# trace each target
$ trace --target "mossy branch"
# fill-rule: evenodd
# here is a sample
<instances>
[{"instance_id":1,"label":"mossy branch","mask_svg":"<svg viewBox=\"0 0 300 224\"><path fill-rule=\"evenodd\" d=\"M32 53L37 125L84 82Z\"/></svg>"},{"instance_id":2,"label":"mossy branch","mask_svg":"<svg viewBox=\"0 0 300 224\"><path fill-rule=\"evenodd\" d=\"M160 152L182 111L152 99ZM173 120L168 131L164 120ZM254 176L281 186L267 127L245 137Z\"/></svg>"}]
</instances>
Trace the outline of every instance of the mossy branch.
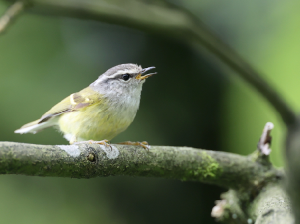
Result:
<instances>
[{"instance_id":1,"label":"mossy branch","mask_svg":"<svg viewBox=\"0 0 300 224\"><path fill-rule=\"evenodd\" d=\"M262 75L251 66L234 50L217 37L200 19L184 8L164 1L153 1L129 0L125 1L119 0L102 1L94 0L27 0L28 4L33 6L28 10L35 13L62 16L67 16L85 19L91 19L100 21L124 26L144 31L179 39L195 48L195 45L203 46L211 52L232 69L240 76L262 94L266 99L277 111L287 125L296 122L296 115L280 94L265 81ZM11 0L5 0L8 2L14 2Z\"/></svg>"},{"instance_id":2,"label":"mossy branch","mask_svg":"<svg viewBox=\"0 0 300 224\"><path fill-rule=\"evenodd\" d=\"M219 152L183 147L157 146L151 146L150 151L146 150L141 147L118 145L112 145L112 147L94 144L85 144L57 146L47 145L36 145L23 143L7 142L0 142L0 174L19 174L37 176L49 176L79 178L90 178L100 176L122 175L135 176L148 176L169 178L187 181L199 181L239 190L243 189L256 188L263 183L281 178L282 172L274 168L265 166L253 160L252 156L241 156L231 153Z\"/></svg>"}]
</instances>

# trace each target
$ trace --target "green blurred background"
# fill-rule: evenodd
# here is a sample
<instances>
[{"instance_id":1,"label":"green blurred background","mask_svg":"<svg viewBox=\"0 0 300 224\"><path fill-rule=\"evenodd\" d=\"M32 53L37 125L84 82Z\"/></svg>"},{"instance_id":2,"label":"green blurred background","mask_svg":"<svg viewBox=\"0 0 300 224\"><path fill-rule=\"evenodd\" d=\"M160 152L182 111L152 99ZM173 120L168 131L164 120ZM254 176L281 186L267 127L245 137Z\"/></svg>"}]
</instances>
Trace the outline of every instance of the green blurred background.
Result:
<instances>
[{"instance_id":1,"label":"green blurred background","mask_svg":"<svg viewBox=\"0 0 300 224\"><path fill-rule=\"evenodd\" d=\"M12 132L22 125L38 118L51 107L65 97L87 86L110 67L123 63L137 63L144 67L156 66L158 74L154 76L144 85L140 109L135 120L128 130L115 138L112 142L148 140L152 145L163 145L186 146L231 152L246 155L254 151L264 124L269 121L275 124L271 159L276 166L283 166L283 151L285 128L276 113L264 99L226 67L209 55L197 51L185 43L113 25L104 24L99 22L30 14L25 13L16 21L4 35L0 36L0 85L1 103L0 118L1 141L11 141L41 144L68 144L55 129L48 129L38 134L17 135ZM224 189L199 183L151 178L113 177L86 180L2 175L0 187L0 223L118 223L215 223L209 214L215 202ZM257 68L296 110L300 109L299 95L300 71L300 16L299 12L300 2L296 0L283 1L265 0L245 1L192 0L175 2L189 9L213 29L221 38L235 49L248 61ZM0 9L3 13L7 5L0 3Z\"/></svg>"}]
</instances>

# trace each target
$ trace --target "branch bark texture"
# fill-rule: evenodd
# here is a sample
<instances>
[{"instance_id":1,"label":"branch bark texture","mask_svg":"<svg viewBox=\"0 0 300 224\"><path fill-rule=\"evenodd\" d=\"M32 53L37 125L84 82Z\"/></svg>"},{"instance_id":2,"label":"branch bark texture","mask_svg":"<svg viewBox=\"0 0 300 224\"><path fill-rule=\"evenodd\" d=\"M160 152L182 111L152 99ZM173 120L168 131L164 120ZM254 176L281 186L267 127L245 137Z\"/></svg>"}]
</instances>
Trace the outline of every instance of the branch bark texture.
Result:
<instances>
[{"instance_id":1,"label":"branch bark texture","mask_svg":"<svg viewBox=\"0 0 300 224\"><path fill-rule=\"evenodd\" d=\"M294 224L294 218L291 209L290 201L285 192L285 189L281 185L281 183L270 183L265 186L261 189L259 193L254 199L245 201L243 196L241 193L234 190L230 190L227 192L221 195L222 200L216 201L216 205L212 211L212 216L218 220L224 223L237 224L249 224L253 223L260 224Z\"/></svg>"},{"instance_id":2,"label":"branch bark texture","mask_svg":"<svg viewBox=\"0 0 300 224\"><path fill-rule=\"evenodd\" d=\"M299 192L300 186L300 171L299 173L300 167L299 159L300 157L300 118L297 123L293 125L289 126L288 130L286 146L286 157L287 163L286 161L287 181L287 188L289 195L291 199L292 208L295 216L295 224L299 224L300 222L300 196Z\"/></svg>"},{"instance_id":3,"label":"branch bark texture","mask_svg":"<svg viewBox=\"0 0 300 224\"><path fill-rule=\"evenodd\" d=\"M265 224L294 224L294 217L292 213L291 204L289 199L285 192L284 187L280 186L280 184L269 184L265 186L249 207L249 211L250 215L256 222L254 223Z\"/></svg>"},{"instance_id":4,"label":"branch bark texture","mask_svg":"<svg viewBox=\"0 0 300 224\"><path fill-rule=\"evenodd\" d=\"M36 176L49 176L79 178L90 178L100 176L122 175L137 176L149 176L169 178L187 181L199 181L239 190L248 189L252 187L257 188L267 181L275 181L282 176L282 172L274 168L267 167L255 162L252 157L235 155L236 154L196 149L185 147L155 146L151 146L150 151L146 150L141 147L117 145L111 145L111 148L106 146L94 144L64 145L60 146L44 145L37 145L21 143L7 142L0 142L0 174L20 174Z\"/></svg>"}]
</instances>

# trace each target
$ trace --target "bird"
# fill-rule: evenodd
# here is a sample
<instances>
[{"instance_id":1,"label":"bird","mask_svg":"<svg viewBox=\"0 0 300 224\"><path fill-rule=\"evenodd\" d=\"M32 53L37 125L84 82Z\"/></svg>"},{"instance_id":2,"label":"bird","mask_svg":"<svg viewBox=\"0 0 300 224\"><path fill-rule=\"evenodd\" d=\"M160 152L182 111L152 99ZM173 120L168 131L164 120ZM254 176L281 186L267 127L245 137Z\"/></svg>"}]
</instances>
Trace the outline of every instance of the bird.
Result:
<instances>
[{"instance_id":1,"label":"bird","mask_svg":"<svg viewBox=\"0 0 300 224\"><path fill-rule=\"evenodd\" d=\"M76 144L81 142L90 141L106 145L112 139L120 133L127 129L134 119L138 110L140 102L142 87L146 79L157 73L153 73L145 74L148 71L156 67L143 68L136 64L129 63L115 66L109 69L97 78L98 79L85 88L78 92L72 94L61 101L44 114L39 119L24 125L14 132L21 134L30 133L34 134L46 128L53 126L57 128L63 135L66 140L71 144ZM119 144L136 145L146 147L147 142L132 142L128 141Z\"/></svg>"}]
</instances>

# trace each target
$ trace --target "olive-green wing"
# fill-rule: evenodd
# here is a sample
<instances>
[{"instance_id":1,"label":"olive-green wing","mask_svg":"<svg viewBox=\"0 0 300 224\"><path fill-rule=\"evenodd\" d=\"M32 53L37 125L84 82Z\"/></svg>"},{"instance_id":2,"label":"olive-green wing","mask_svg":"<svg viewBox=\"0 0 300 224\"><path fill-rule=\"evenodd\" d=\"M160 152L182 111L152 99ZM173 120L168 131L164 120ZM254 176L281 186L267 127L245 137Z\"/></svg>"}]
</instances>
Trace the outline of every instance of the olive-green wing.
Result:
<instances>
[{"instance_id":1,"label":"olive-green wing","mask_svg":"<svg viewBox=\"0 0 300 224\"><path fill-rule=\"evenodd\" d=\"M49 121L48 123L47 121L52 118L61 115L61 114L70 112L83 110L89 106L100 102L101 98L101 96L96 92L89 87L86 88L77 93L72 94L53 107L47 112L39 119L37 120L24 125L19 129L16 130L15 133L21 133L19 134L30 133L36 133L44 129L45 128L55 125L55 122Z\"/></svg>"},{"instance_id":2,"label":"olive-green wing","mask_svg":"<svg viewBox=\"0 0 300 224\"><path fill-rule=\"evenodd\" d=\"M41 117L38 123L42 123L48 120L53 117L60 115L64 113L82 110L83 109L95 103L99 103L100 98L99 93L93 90L89 87L88 87L77 93L74 93L67 97L59 103L57 104L53 107Z\"/></svg>"}]
</instances>

